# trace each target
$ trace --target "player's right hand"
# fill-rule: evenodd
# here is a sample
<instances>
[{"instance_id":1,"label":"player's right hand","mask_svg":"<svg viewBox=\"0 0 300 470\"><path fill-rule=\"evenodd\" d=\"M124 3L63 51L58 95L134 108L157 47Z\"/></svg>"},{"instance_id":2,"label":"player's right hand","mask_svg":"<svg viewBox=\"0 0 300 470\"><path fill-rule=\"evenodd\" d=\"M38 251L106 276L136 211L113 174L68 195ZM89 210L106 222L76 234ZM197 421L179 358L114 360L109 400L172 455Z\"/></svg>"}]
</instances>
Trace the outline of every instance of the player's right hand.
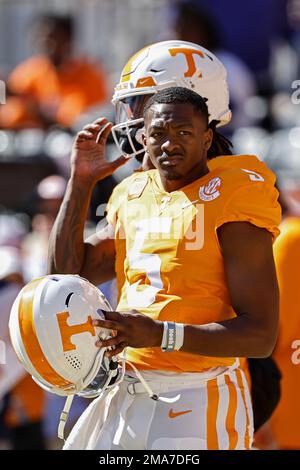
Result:
<instances>
[{"instance_id":1,"label":"player's right hand","mask_svg":"<svg viewBox=\"0 0 300 470\"><path fill-rule=\"evenodd\" d=\"M112 127L112 123L108 122L106 118L100 118L90 124L88 124L77 134L73 145L71 159L71 173L74 179L75 178L90 184L94 184L98 181L101 180L110 175L118 168L129 160L123 155L112 162L108 162L105 158L105 147L107 139Z\"/></svg>"}]
</instances>

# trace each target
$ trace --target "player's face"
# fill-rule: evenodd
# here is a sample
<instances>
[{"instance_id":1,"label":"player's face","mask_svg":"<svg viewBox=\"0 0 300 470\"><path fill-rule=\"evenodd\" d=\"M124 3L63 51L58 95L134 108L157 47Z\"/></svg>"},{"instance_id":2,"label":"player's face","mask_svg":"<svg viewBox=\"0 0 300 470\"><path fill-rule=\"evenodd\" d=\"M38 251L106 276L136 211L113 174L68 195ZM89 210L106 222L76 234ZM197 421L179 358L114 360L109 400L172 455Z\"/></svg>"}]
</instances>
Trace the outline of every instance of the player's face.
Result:
<instances>
[{"instance_id":1,"label":"player's face","mask_svg":"<svg viewBox=\"0 0 300 470\"><path fill-rule=\"evenodd\" d=\"M145 121L145 133L143 137L143 141L149 155L153 164L159 171L161 176L167 180L185 180L189 175L202 176L203 171L207 168L207 151L210 146L212 138L212 131L207 128L207 120L196 110L192 104L181 104L155 104L148 111Z\"/></svg>"}]
</instances>

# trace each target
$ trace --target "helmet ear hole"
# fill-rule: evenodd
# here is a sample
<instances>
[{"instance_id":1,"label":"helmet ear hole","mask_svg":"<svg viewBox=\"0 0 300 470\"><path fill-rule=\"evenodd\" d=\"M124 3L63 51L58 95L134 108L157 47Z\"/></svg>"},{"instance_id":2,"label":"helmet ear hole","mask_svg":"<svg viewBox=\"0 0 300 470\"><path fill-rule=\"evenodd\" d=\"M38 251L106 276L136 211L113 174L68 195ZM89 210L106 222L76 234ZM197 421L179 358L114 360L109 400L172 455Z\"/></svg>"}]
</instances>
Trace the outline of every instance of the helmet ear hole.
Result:
<instances>
[{"instance_id":1,"label":"helmet ear hole","mask_svg":"<svg viewBox=\"0 0 300 470\"><path fill-rule=\"evenodd\" d=\"M69 363L72 368L76 371L80 371L81 367L82 367L82 363L78 357L76 355L72 354L68 353L70 354L65 354L65 357L66 359Z\"/></svg>"},{"instance_id":2,"label":"helmet ear hole","mask_svg":"<svg viewBox=\"0 0 300 470\"><path fill-rule=\"evenodd\" d=\"M97 312L102 319L104 319L105 318L105 314L103 310L101 309L97 309Z\"/></svg>"}]
</instances>

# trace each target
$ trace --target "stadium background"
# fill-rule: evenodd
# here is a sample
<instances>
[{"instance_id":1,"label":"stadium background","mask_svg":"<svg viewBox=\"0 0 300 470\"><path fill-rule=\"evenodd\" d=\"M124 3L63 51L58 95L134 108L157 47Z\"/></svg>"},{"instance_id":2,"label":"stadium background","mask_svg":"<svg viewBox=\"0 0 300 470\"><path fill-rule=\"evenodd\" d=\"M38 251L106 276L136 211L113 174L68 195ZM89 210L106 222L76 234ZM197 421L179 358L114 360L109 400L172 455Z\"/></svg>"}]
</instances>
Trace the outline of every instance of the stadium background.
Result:
<instances>
[{"instance_id":1,"label":"stadium background","mask_svg":"<svg viewBox=\"0 0 300 470\"><path fill-rule=\"evenodd\" d=\"M131 55L144 46L160 40L173 39L178 32L178 2L170 0L59 0L0 0L0 79L9 84L10 73L16 66L37 53L37 46L29 38L33 19L42 14L70 15L74 22L74 56L84 57L94 64L101 64L105 71L107 98L100 103L95 103L78 115L71 125L62 126L59 122L48 126L27 127L26 123L17 127L7 124L5 117L9 100L0 106L0 298L2 307L0 326L0 338L5 341L7 333L5 323L13 296L24 282L45 273L47 242L53 219L64 191L65 181L68 175L70 150L73 136L82 125L103 114L113 119L114 111L109 101L123 65ZM187 3L207 14L218 40L214 52L223 60L228 70L234 120L226 130L233 143L235 153L253 153L266 161L277 174L284 207L294 216L300 217L300 93L296 93L300 86L300 16L300 0L255 0L248 2L233 0L195 0ZM6 365L0 365L0 448L26 445L24 431L30 434L40 440L40 428L35 427L36 422L42 421L47 448L60 447L55 438L57 421L63 400L48 395L43 397L19 371L10 380L8 388L4 386ZM130 173L137 163L132 162L121 169L111 178L98 185L94 192L87 232L99 222L98 204L106 202L115 184ZM300 340L300 308L296 300L292 305L295 319L291 336L287 341L292 356L291 339ZM289 373L294 387L299 381L300 367L297 355ZM73 411L74 420L87 403L78 399ZM286 415L286 426L293 428L296 418L291 409ZM285 447L300 448L299 432ZM108 158L115 158L117 154L114 144L109 141ZM114 285L108 284L103 287L107 296L113 296ZM32 396L36 397L36 407L32 406ZM8 296L6 288L9 283L11 290ZM44 180L52 174L58 177ZM300 274L293 271L293 278Z\"/></svg>"}]
</instances>

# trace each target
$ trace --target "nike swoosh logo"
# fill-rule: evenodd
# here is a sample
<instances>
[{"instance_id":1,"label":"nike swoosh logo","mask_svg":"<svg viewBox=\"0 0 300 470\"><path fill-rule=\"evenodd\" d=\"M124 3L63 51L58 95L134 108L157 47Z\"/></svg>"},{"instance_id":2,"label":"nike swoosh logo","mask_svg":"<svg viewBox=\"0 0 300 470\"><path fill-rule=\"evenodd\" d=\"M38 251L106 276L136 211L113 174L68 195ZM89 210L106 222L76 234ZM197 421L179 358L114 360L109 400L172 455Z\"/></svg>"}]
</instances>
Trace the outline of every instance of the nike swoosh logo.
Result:
<instances>
[{"instance_id":1,"label":"nike swoosh logo","mask_svg":"<svg viewBox=\"0 0 300 470\"><path fill-rule=\"evenodd\" d=\"M139 83L140 85L141 86L148 82L148 78L144 79L140 79Z\"/></svg>"},{"instance_id":2,"label":"nike swoosh logo","mask_svg":"<svg viewBox=\"0 0 300 470\"><path fill-rule=\"evenodd\" d=\"M187 410L179 412L174 412L172 408L169 412L168 416L172 419L185 414L190 413L193 411L191 410Z\"/></svg>"}]
</instances>

